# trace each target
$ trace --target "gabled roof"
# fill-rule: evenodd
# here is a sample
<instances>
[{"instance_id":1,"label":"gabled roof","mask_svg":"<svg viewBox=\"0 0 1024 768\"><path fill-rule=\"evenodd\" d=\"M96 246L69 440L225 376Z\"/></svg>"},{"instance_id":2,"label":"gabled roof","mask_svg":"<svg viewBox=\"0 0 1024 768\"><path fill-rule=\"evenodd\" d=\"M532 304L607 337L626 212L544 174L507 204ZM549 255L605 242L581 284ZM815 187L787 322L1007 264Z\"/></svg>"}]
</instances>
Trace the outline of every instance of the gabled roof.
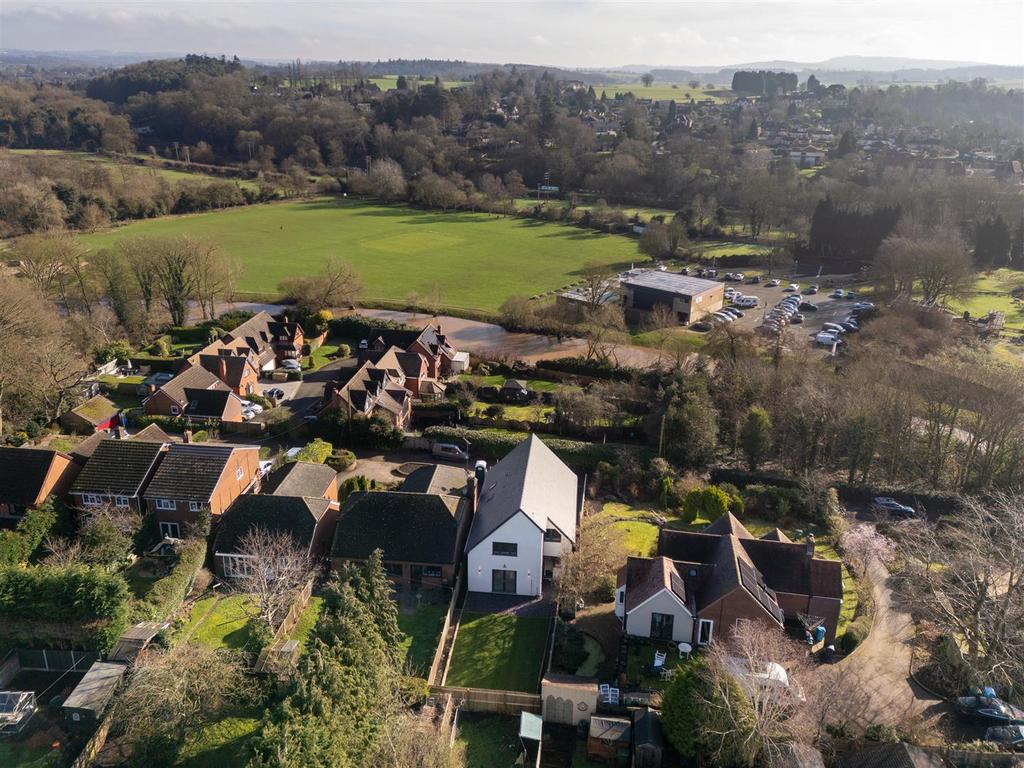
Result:
<instances>
[{"instance_id":1,"label":"gabled roof","mask_svg":"<svg viewBox=\"0 0 1024 768\"><path fill-rule=\"evenodd\" d=\"M727 511L727 512L704 528L701 533L705 534L720 535L731 534L739 538L748 539L755 539L732 513Z\"/></svg>"},{"instance_id":2,"label":"gabled roof","mask_svg":"<svg viewBox=\"0 0 1024 768\"><path fill-rule=\"evenodd\" d=\"M898 743L896 744L879 744L868 746L842 755L839 759L840 768L944 768L948 765L939 754L933 753L912 745Z\"/></svg>"},{"instance_id":3,"label":"gabled roof","mask_svg":"<svg viewBox=\"0 0 1024 768\"><path fill-rule=\"evenodd\" d=\"M200 354L198 360L200 366L220 379L233 388L239 388L246 374L246 369L249 368L258 373L248 354L240 355L208 354Z\"/></svg>"},{"instance_id":4,"label":"gabled roof","mask_svg":"<svg viewBox=\"0 0 1024 768\"><path fill-rule=\"evenodd\" d=\"M159 389L183 408L187 402L186 389L195 389L228 391L228 386L213 374L201 367L197 366L185 369Z\"/></svg>"},{"instance_id":5,"label":"gabled roof","mask_svg":"<svg viewBox=\"0 0 1024 768\"><path fill-rule=\"evenodd\" d=\"M673 562L668 557L643 558L629 557L623 569L619 584L626 586L624 610L628 613L661 591L665 590L676 596L685 607L687 602L685 586Z\"/></svg>"},{"instance_id":6,"label":"gabled roof","mask_svg":"<svg viewBox=\"0 0 1024 768\"><path fill-rule=\"evenodd\" d=\"M94 426L105 423L117 415L121 409L114 403L102 395L96 395L78 406L72 409L72 413Z\"/></svg>"},{"instance_id":7,"label":"gabled roof","mask_svg":"<svg viewBox=\"0 0 1024 768\"><path fill-rule=\"evenodd\" d=\"M68 453L78 462L83 463L91 457L99 443L106 439L110 439L110 435L102 432L91 435L74 446ZM168 444L180 440L167 434L156 424L151 424L126 439Z\"/></svg>"},{"instance_id":8,"label":"gabled roof","mask_svg":"<svg viewBox=\"0 0 1024 768\"><path fill-rule=\"evenodd\" d=\"M0 503L8 503L20 506L29 506L35 504L54 460L58 455L71 458L52 449L30 448L0 447Z\"/></svg>"},{"instance_id":9,"label":"gabled roof","mask_svg":"<svg viewBox=\"0 0 1024 768\"><path fill-rule=\"evenodd\" d=\"M399 491L411 493L462 495L467 483L467 475L465 470L461 468L440 464L417 468L405 480L400 487Z\"/></svg>"},{"instance_id":10,"label":"gabled roof","mask_svg":"<svg viewBox=\"0 0 1024 768\"><path fill-rule=\"evenodd\" d=\"M273 316L262 310L232 330L227 332L223 338L228 341L250 338L268 345L273 338L268 325L274 321Z\"/></svg>"},{"instance_id":11,"label":"gabled roof","mask_svg":"<svg viewBox=\"0 0 1024 768\"><path fill-rule=\"evenodd\" d=\"M128 439L149 442L170 443L178 439L172 437L156 424L150 424Z\"/></svg>"},{"instance_id":12,"label":"gabled roof","mask_svg":"<svg viewBox=\"0 0 1024 768\"><path fill-rule=\"evenodd\" d=\"M263 484L263 493L281 496L314 497L322 497L337 480L337 472L328 465L297 461L287 463L273 472Z\"/></svg>"},{"instance_id":13,"label":"gabled roof","mask_svg":"<svg viewBox=\"0 0 1024 768\"><path fill-rule=\"evenodd\" d=\"M457 547L459 531L465 520L465 501L458 497L444 495L383 491L352 493L341 511L331 554L334 558L364 560L377 548L383 549L384 560L433 564L454 564L459 558Z\"/></svg>"},{"instance_id":14,"label":"gabled roof","mask_svg":"<svg viewBox=\"0 0 1024 768\"><path fill-rule=\"evenodd\" d=\"M204 418L223 418L229 402L237 396L226 387L222 389L198 389L186 388L184 392L186 400L184 413L189 416Z\"/></svg>"},{"instance_id":15,"label":"gabled roof","mask_svg":"<svg viewBox=\"0 0 1024 768\"><path fill-rule=\"evenodd\" d=\"M578 504L577 476L534 434L520 443L499 462L487 471L480 488L476 511L466 551L477 545L519 512L525 514L542 532L553 526L571 541L575 541Z\"/></svg>"},{"instance_id":16,"label":"gabled roof","mask_svg":"<svg viewBox=\"0 0 1024 768\"><path fill-rule=\"evenodd\" d=\"M214 545L214 552L228 553L235 552L242 538L256 526L274 532L285 532L291 535L299 546L311 546L317 524L328 510L330 503L327 499L282 496L243 494L236 499L220 519Z\"/></svg>"},{"instance_id":17,"label":"gabled roof","mask_svg":"<svg viewBox=\"0 0 1024 768\"><path fill-rule=\"evenodd\" d=\"M100 441L70 490L80 493L96 493L132 496L140 495L144 485L163 452L163 445L158 443L129 440L107 439Z\"/></svg>"},{"instance_id":18,"label":"gabled roof","mask_svg":"<svg viewBox=\"0 0 1024 768\"><path fill-rule=\"evenodd\" d=\"M397 347L391 347L376 358L374 365L379 368L398 371L407 377L418 378L425 372L426 362L419 353L405 351Z\"/></svg>"},{"instance_id":19,"label":"gabled roof","mask_svg":"<svg viewBox=\"0 0 1024 768\"><path fill-rule=\"evenodd\" d=\"M144 493L147 498L160 498L204 502L210 500L233 454L237 451L258 451L257 447L207 444L179 443L171 445Z\"/></svg>"}]
</instances>

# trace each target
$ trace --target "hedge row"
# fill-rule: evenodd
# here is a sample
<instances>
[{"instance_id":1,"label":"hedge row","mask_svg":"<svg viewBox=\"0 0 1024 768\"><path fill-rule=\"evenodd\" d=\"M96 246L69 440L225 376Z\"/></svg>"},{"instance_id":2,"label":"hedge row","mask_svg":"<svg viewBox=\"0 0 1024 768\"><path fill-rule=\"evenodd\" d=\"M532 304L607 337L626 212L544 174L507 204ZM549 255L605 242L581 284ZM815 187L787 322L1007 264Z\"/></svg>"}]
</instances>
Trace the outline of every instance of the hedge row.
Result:
<instances>
[{"instance_id":1,"label":"hedge row","mask_svg":"<svg viewBox=\"0 0 1024 768\"><path fill-rule=\"evenodd\" d=\"M140 428L155 424L167 432L182 433L187 429L200 430L204 428L208 430L219 430L219 421L212 419L202 420L151 414L149 415L139 415L133 421Z\"/></svg>"},{"instance_id":2,"label":"hedge row","mask_svg":"<svg viewBox=\"0 0 1024 768\"><path fill-rule=\"evenodd\" d=\"M561 459L575 469L591 471L601 462L616 463L623 451L633 453L642 464L646 464L654 455L654 451L648 447L615 443L594 443L572 440L544 435L537 435ZM476 431L455 427L434 426L424 430L424 437L443 442L462 444L463 439L470 440L473 455L492 461L499 460L530 435L526 432L488 431Z\"/></svg>"},{"instance_id":3,"label":"hedge row","mask_svg":"<svg viewBox=\"0 0 1024 768\"><path fill-rule=\"evenodd\" d=\"M191 587L195 577L205 561L206 551L206 542L202 539L192 539L183 543L178 553L178 560L168 575L156 581L142 600L135 604L134 614L137 620L163 621L182 603Z\"/></svg>"},{"instance_id":4,"label":"hedge row","mask_svg":"<svg viewBox=\"0 0 1024 768\"><path fill-rule=\"evenodd\" d=\"M83 628L91 635L90 643L102 652L108 652L128 624L129 587L123 577L95 567L77 566L66 568L40 566L31 568L9 567L0 569L0 625L9 623L14 629L22 622L36 622L47 624L58 622L72 623Z\"/></svg>"},{"instance_id":5,"label":"hedge row","mask_svg":"<svg viewBox=\"0 0 1024 768\"><path fill-rule=\"evenodd\" d=\"M355 315L347 315L342 317L333 319L329 322L329 335L360 340L366 337L374 330L409 330L408 326L388 320Z\"/></svg>"},{"instance_id":6,"label":"hedge row","mask_svg":"<svg viewBox=\"0 0 1024 768\"><path fill-rule=\"evenodd\" d=\"M636 369L618 366L605 362L579 357L568 357L549 360L541 360L536 363L537 370L550 370L591 377L619 381L630 381L641 372Z\"/></svg>"},{"instance_id":7,"label":"hedge row","mask_svg":"<svg viewBox=\"0 0 1024 768\"><path fill-rule=\"evenodd\" d=\"M961 510L960 499L954 494L947 494L928 491L919 491L890 487L874 484L862 484L836 483L836 488L841 500L845 503L867 505L876 497L883 496L895 498L899 502L927 512L932 515L940 515L955 514Z\"/></svg>"},{"instance_id":8,"label":"hedge row","mask_svg":"<svg viewBox=\"0 0 1024 768\"><path fill-rule=\"evenodd\" d=\"M26 562L48 536L53 535L56 529L60 526L63 506L50 497L38 508L30 509L13 530L0 530L0 566L11 566Z\"/></svg>"}]
</instances>

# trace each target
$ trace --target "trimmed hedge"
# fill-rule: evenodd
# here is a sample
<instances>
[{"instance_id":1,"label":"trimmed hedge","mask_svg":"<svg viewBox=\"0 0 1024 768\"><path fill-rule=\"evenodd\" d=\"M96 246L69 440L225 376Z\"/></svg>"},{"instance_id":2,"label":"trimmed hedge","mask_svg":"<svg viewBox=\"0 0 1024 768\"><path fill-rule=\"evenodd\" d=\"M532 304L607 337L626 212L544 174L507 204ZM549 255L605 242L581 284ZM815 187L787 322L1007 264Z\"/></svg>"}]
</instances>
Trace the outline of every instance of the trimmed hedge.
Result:
<instances>
[{"instance_id":1,"label":"trimmed hedge","mask_svg":"<svg viewBox=\"0 0 1024 768\"><path fill-rule=\"evenodd\" d=\"M549 360L541 360L536 363L537 370L550 370L591 377L619 381L629 381L641 372L632 368L616 366L610 363L579 357L568 357Z\"/></svg>"},{"instance_id":2,"label":"trimmed hedge","mask_svg":"<svg viewBox=\"0 0 1024 768\"><path fill-rule=\"evenodd\" d=\"M867 637L870 632L872 623L868 616L862 615L848 625L846 631L839 639L839 650L845 653L850 653L858 647Z\"/></svg>"},{"instance_id":3,"label":"trimmed hedge","mask_svg":"<svg viewBox=\"0 0 1024 768\"><path fill-rule=\"evenodd\" d=\"M168 575L156 581L142 600L135 603L133 609L133 617L137 620L148 620L161 621L167 618L183 601L206 557L206 542L201 539L192 539L183 543L178 554L178 560Z\"/></svg>"},{"instance_id":4,"label":"trimmed hedge","mask_svg":"<svg viewBox=\"0 0 1024 768\"><path fill-rule=\"evenodd\" d=\"M410 326L387 320L355 315L347 315L331 320L328 325L329 329L329 335L360 340L367 336L374 330L411 330Z\"/></svg>"},{"instance_id":5,"label":"trimmed hedge","mask_svg":"<svg viewBox=\"0 0 1024 768\"><path fill-rule=\"evenodd\" d=\"M591 471L601 462L617 463L621 451L633 452L641 464L646 464L655 454L650 447L613 443L592 443L542 435L537 436L561 459L575 469ZM424 430L424 437L443 442L454 442L459 445L464 438L470 440L473 454L497 462L531 434L524 432L475 431L461 428L434 426Z\"/></svg>"},{"instance_id":6,"label":"trimmed hedge","mask_svg":"<svg viewBox=\"0 0 1024 768\"><path fill-rule=\"evenodd\" d=\"M159 415L140 415L134 418L135 424L141 428L153 424L157 425L166 432L182 433L187 429L206 428L198 431L215 430L219 429L219 421L211 419L202 420L196 419L188 420L184 418Z\"/></svg>"},{"instance_id":7,"label":"trimmed hedge","mask_svg":"<svg viewBox=\"0 0 1024 768\"><path fill-rule=\"evenodd\" d=\"M61 568L41 566L28 568L10 567L0 569L0 619L15 624L20 621L53 622L63 621L83 625L90 624L96 646L104 652L110 648L120 635L128 621L129 588L123 577L100 568L84 566Z\"/></svg>"},{"instance_id":8,"label":"trimmed hedge","mask_svg":"<svg viewBox=\"0 0 1024 768\"><path fill-rule=\"evenodd\" d=\"M60 525L64 509L62 504L51 497L38 507L29 510L19 522L14 530L0 530L0 566L11 566L27 562L47 536L51 536Z\"/></svg>"}]
</instances>

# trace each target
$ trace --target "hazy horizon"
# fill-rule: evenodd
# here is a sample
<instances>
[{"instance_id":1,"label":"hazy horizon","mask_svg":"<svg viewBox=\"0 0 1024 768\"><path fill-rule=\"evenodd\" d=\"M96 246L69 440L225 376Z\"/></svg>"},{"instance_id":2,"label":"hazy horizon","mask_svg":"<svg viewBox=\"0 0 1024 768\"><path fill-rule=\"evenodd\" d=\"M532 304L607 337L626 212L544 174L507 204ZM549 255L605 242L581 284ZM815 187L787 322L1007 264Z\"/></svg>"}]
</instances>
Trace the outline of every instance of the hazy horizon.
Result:
<instances>
[{"instance_id":1,"label":"hazy horizon","mask_svg":"<svg viewBox=\"0 0 1024 768\"><path fill-rule=\"evenodd\" d=\"M20 50L160 54L171 51L234 55L249 59L373 60L395 58L436 58L499 63L512 62L574 68L650 65L656 67L712 67L773 60L816 62L839 56L880 56L1020 66L1024 60L1024 4L1016 0L993 0L982 7L962 0L924 0L847 2L843 0L727 0L698 3L629 3L582 0L571 2L348 2L343 3L162 0L119 3L79 0L5 1L0 9L0 47Z\"/></svg>"}]
</instances>

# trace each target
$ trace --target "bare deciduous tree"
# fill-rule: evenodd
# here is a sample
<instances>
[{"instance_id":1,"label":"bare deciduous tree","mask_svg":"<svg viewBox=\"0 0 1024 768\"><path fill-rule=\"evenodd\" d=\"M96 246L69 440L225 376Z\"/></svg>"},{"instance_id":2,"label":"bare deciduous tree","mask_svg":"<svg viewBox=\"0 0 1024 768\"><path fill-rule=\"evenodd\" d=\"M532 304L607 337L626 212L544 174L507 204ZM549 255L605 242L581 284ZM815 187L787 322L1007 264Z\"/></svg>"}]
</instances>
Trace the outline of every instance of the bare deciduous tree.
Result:
<instances>
[{"instance_id":1,"label":"bare deciduous tree","mask_svg":"<svg viewBox=\"0 0 1024 768\"><path fill-rule=\"evenodd\" d=\"M85 559L81 541L63 538L51 539L47 538L44 542L44 548L47 553L43 561L46 565L58 568L67 568L82 563Z\"/></svg>"},{"instance_id":2,"label":"bare deciduous tree","mask_svg":"<svg viewBox=\"0 0 1024 768\"><path fill-rule=\"evenodd\" d=\"M256 527L241 537L238 547L239 554L246 556L248 562L245 574L232 578L230 583L233 590L250 597L257 617L273 631L278 626L294 600L296 591L302 588L312 573L312 563L306 550L300 547L289 534Z\"/></svg>"},{"instance_id":3,"label":"bare deciduous tree","mask_svg":"<svg viewBox=\"0 0 1024 768\"><path fill-rule=\"evenodd\" d=\"M841 534L840 544L844 556L848 563L854 566L863 574L872 560L877 559L886 564L890 564L897 554L896 544L893 540L876 530L873 526L859 524L850 527Z\"/></svg>"},{"instance_id":4,"label":"bare deciduous tree","mask_svg":"<svg viewBox=\"0 0 1024 768\"><path fill-rule=\"evenodd\" d=\"M357 303L362 290L362 283L359 275L352 265L332 255L327 259L320 274L315 277L303 277L286 279L279 284L279 289L293 298L302 310L311 313L326 309L351 307Z\"/></svg>"},{"instance_id":5,"label":"bare deciduous tree","mask_svg":"<svg viewBox=\"0 0 1024 768\"><path fill-rule=\"evenodd\" d=\"M561 567L556 584L560 600L568 606L578 605L613 578L617 567L625 560L626 554L621 538L613 527L609 518L594 514L587 514L583 519L579 528L576 548L562 559Z\"/></svg>"},{"instance_id":6,"label":"bare deciduous tree","mask_svg":"<svg viewBox=\"0 0 1024 768\"><path fill-rule=\"evenodd\" d=\"M923 523L907 526L898 549L907 565L903 574L906 594L921 616L930 620L962 649L963 662L976 679L1018 685L1024 683L1024 560L1024 496L999 491L986 498L970 497L962 499L962 509L954 519L937 524Z\"/></svg>"}]
</instances>

